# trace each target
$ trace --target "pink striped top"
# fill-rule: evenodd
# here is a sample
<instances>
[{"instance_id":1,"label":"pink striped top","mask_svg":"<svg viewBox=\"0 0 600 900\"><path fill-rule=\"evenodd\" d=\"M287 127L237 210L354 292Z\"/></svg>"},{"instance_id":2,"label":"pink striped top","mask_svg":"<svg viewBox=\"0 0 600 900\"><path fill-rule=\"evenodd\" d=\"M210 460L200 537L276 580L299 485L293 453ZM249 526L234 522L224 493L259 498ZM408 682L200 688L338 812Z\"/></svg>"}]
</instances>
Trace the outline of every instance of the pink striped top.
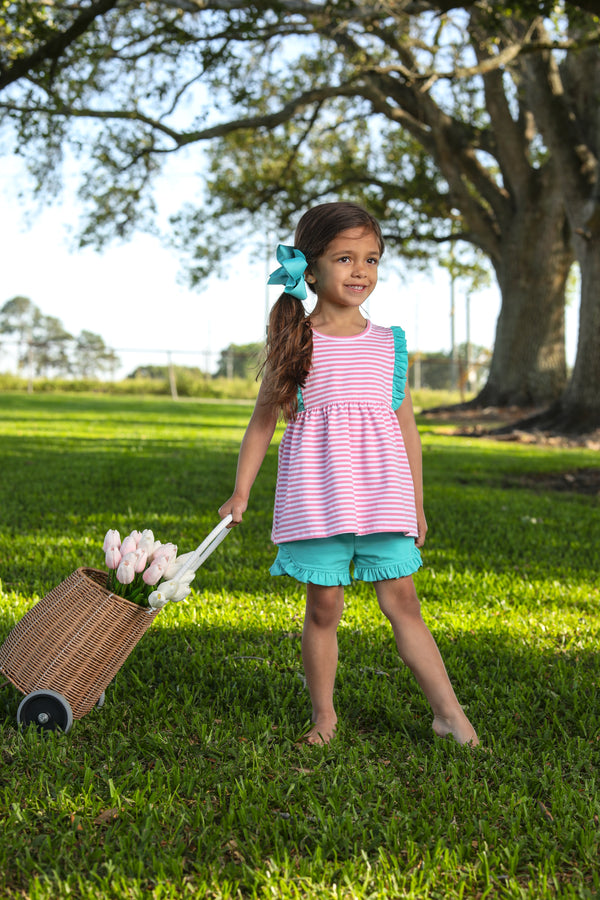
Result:
<instances>
[{"instance_id":1,"label":"pink striped top","mask_svg":"<svg viewBox=\"0 0 600 900\"><path fill-rule=\"evenodd\" d=\"M276 544L294 540L324 537L344 533L367 534L381 532L400 532L413 536L418 535L413 482L403 439L395 411L403 400L408 364L405 336L402 328L386 328L369 323L362 333L348 337L326 336L313 329L313 356L311 369L299 397L299 412L295 421L288 423L280 445L272 538Z\"/></svg>"}]
</instances>

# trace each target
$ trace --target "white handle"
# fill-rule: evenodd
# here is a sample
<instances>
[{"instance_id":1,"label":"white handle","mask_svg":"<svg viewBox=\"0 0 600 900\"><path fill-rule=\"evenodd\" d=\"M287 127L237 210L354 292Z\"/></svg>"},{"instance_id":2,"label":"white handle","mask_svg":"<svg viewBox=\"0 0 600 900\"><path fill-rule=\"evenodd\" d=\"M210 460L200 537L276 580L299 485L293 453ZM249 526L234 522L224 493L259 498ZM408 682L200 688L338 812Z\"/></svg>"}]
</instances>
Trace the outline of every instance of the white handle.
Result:
<instances>
[{"instance_id":1,"label":"white handle","mask_svg":"<svg viewBox=\"0 0 600 900\"><path fill-rule=\"evenodd\" d=\"M232 520L232 515L228 513L211 532L198 548L195 552L194 557L198 557L195 565L196 569L199 567L225 538L229 531L228 526Z\"/></svg>"},{"instance_id":2,"label":"white handle","mask_svg":"<svg viewBox=\"0 0 600 900\"><path fill-rule=\"evenodd\" d=\"M228 526L232 520L232 514L227 514L198 547L190 558L186 563L177 573L175 579L180 580L182 574L186 572L190 569L197 570L208 557L226 537L228 533Z\"/></svg>"}]
</instances>

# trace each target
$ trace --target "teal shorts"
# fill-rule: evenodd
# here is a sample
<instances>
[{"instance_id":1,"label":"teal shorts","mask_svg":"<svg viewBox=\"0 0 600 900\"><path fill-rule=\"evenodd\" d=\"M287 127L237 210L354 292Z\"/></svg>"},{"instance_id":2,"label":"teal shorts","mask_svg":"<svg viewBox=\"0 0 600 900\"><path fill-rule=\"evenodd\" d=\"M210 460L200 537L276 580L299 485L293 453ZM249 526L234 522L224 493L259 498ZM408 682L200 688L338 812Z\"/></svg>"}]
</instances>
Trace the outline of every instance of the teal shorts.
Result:
<instances>
[{"instance_id":1,"label":"teal shorts","mask_svg":"<svg viewBox=\"0 0 600 900\"><path fill-rule=\"evenodd\" d=\"M371 582L410 576L422 565L421 555L415 544L415 539L400 533L380 533L364 535L346 533L329 537L286 542L278 545L278 554L270 570L271 575L288 575L302 582L327 586L348 585L354 579ZM351 576L350 568L352 563L354 568Z\"/></svg>"}]
</instances>

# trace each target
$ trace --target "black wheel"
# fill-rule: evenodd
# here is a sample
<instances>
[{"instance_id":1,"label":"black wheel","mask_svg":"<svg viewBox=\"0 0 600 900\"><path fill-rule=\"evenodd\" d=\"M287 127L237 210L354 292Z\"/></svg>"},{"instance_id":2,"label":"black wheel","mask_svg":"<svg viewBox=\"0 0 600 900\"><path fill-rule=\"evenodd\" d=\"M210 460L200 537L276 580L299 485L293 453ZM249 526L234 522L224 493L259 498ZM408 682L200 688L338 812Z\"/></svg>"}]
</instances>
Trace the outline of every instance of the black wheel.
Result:
<instances>
[{"instance_id":1,"label":"black wheel","mask_svg":"<svg viewBox=\"0 0 600 900\"><path fill-rule=\"evenodd\" d=\"M61 729L65 733L69 731L73 723L73 713L70 705L64 696L57 692L49 689L32 691L22 699L17 711L17 723L25 725L35 725L40 731Z\"/></svg>"}]
</instances>

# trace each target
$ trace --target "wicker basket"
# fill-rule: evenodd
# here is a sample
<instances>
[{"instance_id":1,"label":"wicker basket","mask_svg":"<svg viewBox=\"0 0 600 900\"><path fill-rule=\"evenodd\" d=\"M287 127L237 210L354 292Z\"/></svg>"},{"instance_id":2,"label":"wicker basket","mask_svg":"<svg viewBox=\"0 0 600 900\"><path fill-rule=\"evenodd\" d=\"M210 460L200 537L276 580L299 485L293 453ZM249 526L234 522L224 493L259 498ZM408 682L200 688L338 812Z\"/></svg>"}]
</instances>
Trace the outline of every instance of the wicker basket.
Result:
<instances>
[{"instance_id":1,"label":"wicker basket","mask_svg":"<svg viewBox=\"0 0 600 900\"><path fill-rule=\"evenodd\" d=\"M107 573L91 568L79 568L28 611L10 633L0 649L0 671L24 694L45 688L59 692L69 701L75 719L81 718L95 705L132 650L152 623L158 611L143 608L106 590Z\"/></svg>"}]
</instances>

